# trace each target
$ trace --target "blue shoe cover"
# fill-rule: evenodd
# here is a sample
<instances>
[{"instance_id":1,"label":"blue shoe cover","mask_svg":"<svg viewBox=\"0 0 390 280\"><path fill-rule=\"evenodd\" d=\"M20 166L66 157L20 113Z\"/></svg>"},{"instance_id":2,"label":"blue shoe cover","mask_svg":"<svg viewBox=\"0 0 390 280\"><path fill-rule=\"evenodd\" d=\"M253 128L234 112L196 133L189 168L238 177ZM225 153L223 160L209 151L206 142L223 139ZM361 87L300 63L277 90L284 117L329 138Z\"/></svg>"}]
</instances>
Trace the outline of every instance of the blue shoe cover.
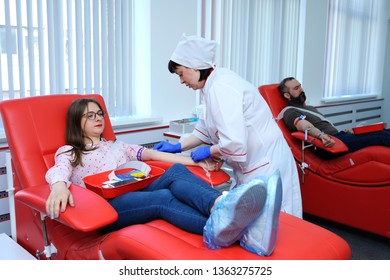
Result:
<instances>
[{"instance_id":1,"label":"blue shoe cover","mask_svg":"<svg viewBox=\"0 0 390 280\"><path fill-rule=\"evenodd\" d=\"M274 251L279 225L279 216L281 208L282 198L282 185L279 172L277 172L267 179L268 178L263 178L266 184L267 194L265 205L258 218L253 221L248 227L240 241L240 245L249 251L262 256L269 256Z\"/></svg>"},{"instance_id":2,"label":"blue shoe cover","mask_svg":"<svg viewBox=\"0 0 390 280\"><path fill-rule=\"evenodd\" d=\"M260 213L265 204L266 194L266 189L259 180L253 180L245 184L241 185L231 190L225 195L223 195L219 202L215 206L204 228L203 239L206 246L210 249L217 249L229 246L240 239L245 229Z\"/></svg>"}]
</instances>

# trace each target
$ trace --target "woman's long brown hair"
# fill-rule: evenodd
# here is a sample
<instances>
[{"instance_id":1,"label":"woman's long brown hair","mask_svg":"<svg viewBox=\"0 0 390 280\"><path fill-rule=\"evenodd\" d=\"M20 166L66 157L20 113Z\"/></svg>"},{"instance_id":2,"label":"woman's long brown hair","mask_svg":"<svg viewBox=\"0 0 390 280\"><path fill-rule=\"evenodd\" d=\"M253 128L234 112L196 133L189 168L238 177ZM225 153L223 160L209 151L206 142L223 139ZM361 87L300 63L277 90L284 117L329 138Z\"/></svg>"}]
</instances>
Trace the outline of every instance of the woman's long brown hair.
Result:
<instances>
[{"instance_id":1,"label":"woman's long brown hair","mask_svg":"<svg viewBox=\"0 0 390 280\"><path fill-rule=\"evenodd\" d=\"M66 126L66 144L67 144L73 147L70 150L65 152L70 152L75 156L71 163L74 167L79 165L83 165L82 160L82 154L92 150L96 148L86 148L85 138L88 138L93 145L93 140L88 137L84 134L84 130L81 126L81 120L83 116L85 110L88 106L89 103L94 103L103 111L102 107L97 100L90 98L83 98L81 99L77 99L73 101L68 109L67 113Z\"/></svg>"}]
</instances>

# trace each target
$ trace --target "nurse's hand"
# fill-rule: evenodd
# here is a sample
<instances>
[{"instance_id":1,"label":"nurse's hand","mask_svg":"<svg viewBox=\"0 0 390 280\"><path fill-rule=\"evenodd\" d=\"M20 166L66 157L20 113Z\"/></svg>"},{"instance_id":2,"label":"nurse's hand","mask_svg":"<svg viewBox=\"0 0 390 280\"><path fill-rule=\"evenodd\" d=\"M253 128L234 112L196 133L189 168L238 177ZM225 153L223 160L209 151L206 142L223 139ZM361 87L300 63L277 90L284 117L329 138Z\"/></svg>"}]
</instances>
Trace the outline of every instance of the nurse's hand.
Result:
<instances>
[{"instance_id":1,"label":"nurse's hand","mask_svg":"<svg viewBox=\"0 0 390 280\"><path fill-rule=\"evenodd\" d=\"M155 145L153 149L161 152L178 153L182 152L181 151L181 144L180 142L176 144L172 144L168 142L164 141L161 141L161 142Z\"/></svg>"},{"instance_id":2,"label":"nurse's hand","mask_svg":"<svg viewBox=\"0 0 390 280\"><path fill-rule=\"evenodd\" d=\"M194 162L198 163L200 161L211 157L211 150L210 152L211 146L203 146L196 149L196 150L191 153L191 158L192 158Z\"/></svg>"}]
</instances>

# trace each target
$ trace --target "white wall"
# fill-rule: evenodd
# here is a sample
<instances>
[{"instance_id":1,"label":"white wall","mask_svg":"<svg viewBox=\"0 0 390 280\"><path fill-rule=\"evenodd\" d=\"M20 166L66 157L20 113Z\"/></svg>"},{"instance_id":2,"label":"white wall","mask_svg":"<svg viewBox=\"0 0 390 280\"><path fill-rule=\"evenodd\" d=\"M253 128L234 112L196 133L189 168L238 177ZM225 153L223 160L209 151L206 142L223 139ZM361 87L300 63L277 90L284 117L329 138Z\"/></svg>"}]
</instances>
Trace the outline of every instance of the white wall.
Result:
<instances>
[{"instance_id":1,"label":"white wall","mask_svg":"<svg viewBox=\"0 0 390 280\"><path fill-rule=\"evenodd\" d=\"M196 92L181 85L178 76L169 72L167 66L173 52L183 33L189 35L193 35L197 34L197 5L197 0L166 0L162 1L151 1L151 38L152 52L151 56L152 66L152 88L152 111L154 115L163 117L166 124L171 120L191 117L196 105Z\"/></svg>"},{"instance_id":2,"label":"white wall","mask_svg":"<svg viewBox=\"0 0 390 280\"><path fill-rule=\"evenodd\" d=\"M305 37L304 44L302 78L301 82L304 89L308 95L308 103L319 106L324 87L325 67L325 52L326 32L328 1L326 0L307 0L306 12Z\"/></svg>"}]
</instances>

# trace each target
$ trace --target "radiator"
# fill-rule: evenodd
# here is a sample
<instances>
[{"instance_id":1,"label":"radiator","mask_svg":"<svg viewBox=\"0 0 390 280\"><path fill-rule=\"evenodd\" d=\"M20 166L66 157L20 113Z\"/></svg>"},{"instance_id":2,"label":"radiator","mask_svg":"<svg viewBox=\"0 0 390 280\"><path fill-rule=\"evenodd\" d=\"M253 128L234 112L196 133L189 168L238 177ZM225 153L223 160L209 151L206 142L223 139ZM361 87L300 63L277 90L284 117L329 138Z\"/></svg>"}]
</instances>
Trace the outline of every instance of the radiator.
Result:
<instances>
[{"instance_id":1,"label":"radiator","mask_svg":"<svg viewBox=\"0 0 390 280\"><path fill-rule=\"evenodd\" d=\"M320 112L340 130L347 128L351 128L356 126L377 123L383 121L384 105L384 99L374 99L376 100L371 100L352 102L340 104L336 104L317 106L316 107Z\"/></svg>"}]
</instances>

